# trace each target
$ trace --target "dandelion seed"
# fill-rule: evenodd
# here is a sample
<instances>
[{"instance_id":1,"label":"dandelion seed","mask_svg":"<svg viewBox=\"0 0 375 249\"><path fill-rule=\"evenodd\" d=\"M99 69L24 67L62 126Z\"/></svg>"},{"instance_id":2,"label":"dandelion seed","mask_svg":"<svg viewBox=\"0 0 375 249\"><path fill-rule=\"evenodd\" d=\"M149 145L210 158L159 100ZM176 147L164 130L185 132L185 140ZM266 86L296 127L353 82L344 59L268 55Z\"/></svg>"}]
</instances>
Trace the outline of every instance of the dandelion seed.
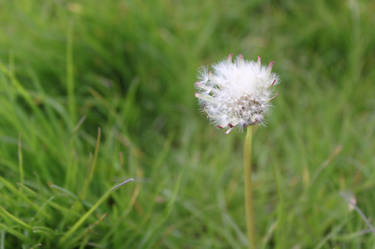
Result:
<instances>
[{"instance_id":1,"label":"dandelion seed","mask_svg":"<svg viewBox=\"0 0 375 249\"><path fill-rule=\"evenodd\" d=\"M212 66L212 72L207 68L203 68L199 75L199 81L195 84L197 91L196 96L206 112L208 117L217 127L226 129L226 134L230 133L234 127L245 128L251 125L260 124L264 123L264 116L271 105L270 103L277 95L273 94L273 87L279 83L279 76L271 72L274 62L270 62L268 66L261 65L261 59L258 55L257 62L253 61L245 60L242 55L238 56L233 62L231 53L228 58Z\"/></svg>"}]
</instances>

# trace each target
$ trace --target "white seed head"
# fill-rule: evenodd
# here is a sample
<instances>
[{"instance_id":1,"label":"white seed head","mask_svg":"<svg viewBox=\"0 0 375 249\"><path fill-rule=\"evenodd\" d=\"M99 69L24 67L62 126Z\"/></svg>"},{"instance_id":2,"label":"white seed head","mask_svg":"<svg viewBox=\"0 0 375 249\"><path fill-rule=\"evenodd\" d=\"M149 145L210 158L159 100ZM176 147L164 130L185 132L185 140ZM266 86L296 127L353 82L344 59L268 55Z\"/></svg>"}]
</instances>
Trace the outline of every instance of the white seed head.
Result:
<instances>
[{"instance_id":1,"label":"white seed head","mask_svg":"<svg viewBox=\"0 0 375 249\"><path fill-rule=\"evenodd\" d=\"M264 115L271 105L269 102L277 96L273 94L273 87L279 83L279 77L274 73L272 73L272 69L273 61L267 66L260 65L262 64L259 56L257 62L253 61L244 60L240 54L233 62L230 54L227 59L211 66L212 72L207 68L203 68L199 74L199 80L196 84L197 91L196 95L203 110L211 121L220 128L226 128L228 133L235 127L245 128L251 125L264 123Z\"/></svg>"}]
</instances>

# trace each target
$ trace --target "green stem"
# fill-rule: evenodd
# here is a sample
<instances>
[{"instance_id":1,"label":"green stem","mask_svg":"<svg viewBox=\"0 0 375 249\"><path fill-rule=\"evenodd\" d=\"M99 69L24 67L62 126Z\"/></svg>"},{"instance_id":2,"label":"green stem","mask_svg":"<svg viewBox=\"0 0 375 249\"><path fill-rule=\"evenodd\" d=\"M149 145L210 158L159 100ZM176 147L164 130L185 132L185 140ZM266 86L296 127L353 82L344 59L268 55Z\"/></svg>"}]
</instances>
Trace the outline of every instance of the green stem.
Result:
<instances>
[{"instance_id":1,"label":"green stem","mask_svg":"<svg viewBox=\"0 0 375 249\"><path fill-rule=\"evenodd\" d=\"M246 218L247 232L249 247L249 249L256 249L256 232L254 224L253 191L251 176L252 175L251 168L251 158L252 136L252 129L253 129L250 125L247 129L244 145L244 170L245 192L245 202Z\"/></svg>"}]
</instances>

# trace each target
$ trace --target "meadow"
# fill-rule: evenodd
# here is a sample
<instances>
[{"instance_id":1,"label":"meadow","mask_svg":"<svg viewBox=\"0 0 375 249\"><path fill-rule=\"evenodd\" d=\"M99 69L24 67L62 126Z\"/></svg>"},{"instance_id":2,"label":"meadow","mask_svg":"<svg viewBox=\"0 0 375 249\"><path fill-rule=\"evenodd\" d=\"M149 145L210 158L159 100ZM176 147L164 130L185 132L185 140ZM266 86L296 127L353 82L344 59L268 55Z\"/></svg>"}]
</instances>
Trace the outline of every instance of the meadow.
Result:
<instances>
[{"instance_id":1,"label":"meadow","mask_svg":"<svg viewBox=\"0 0 375 249\"><path fill-rule=\"evenodd\" d=\"M253 147L255 215L261 249L342 249L375 248L375 58L375 2L368 0L299 1L295 0L208 0L204 1L150 0L87 0L67 1L20 0L14 1L0 0L0 249L64 248L169 249L247 248L243 200L242 145L245 133L235 130L229 135L209 124L194 97L194 86L199 68L225 58L230 52L255 61L259 54L264 62L275 61L274 69L280 76L279 94L266 120L266 125L256 128ZM136 179L118 188L112 188L130 177ZM355 200L355 205L349 205L348 199Z\"/></svg>"}]
</instances>

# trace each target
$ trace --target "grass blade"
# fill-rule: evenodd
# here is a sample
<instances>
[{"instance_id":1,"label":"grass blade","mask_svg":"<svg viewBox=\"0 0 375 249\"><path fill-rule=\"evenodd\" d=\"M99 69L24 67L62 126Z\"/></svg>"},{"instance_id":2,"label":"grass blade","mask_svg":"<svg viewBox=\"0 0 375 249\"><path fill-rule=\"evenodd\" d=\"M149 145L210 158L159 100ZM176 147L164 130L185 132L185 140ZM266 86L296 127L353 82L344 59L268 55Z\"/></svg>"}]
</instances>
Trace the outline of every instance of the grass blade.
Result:
<instances>
[{"instance_id":1,"label":"grass blade","mask_svg":"<svg viewBox=\"0 0 375 249\"><path fill-rule=\"evenodd\" d=\"M126 184L126 183L134 181L134 179L133 178L129 178L121 183L116 185L106 192L90 209L65 233L65 235L60 239L59 244L61 245L65 243L71 236L83 223L104 201L108 198L111 193L120 187Z\"/></svg>"}]
</instances>

